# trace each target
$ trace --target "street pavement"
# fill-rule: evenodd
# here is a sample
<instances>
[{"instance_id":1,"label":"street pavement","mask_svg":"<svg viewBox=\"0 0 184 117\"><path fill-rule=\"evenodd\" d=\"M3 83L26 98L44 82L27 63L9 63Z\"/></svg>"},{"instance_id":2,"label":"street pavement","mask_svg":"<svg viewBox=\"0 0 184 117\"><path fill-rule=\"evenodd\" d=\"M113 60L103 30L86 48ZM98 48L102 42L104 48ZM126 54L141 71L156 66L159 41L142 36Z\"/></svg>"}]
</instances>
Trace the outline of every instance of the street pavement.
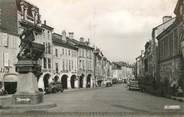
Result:
<instances>
[{"instance_id":1,"label":"street pavement","mask_svg":"<svg viewBox=\"0 0 184 117\"><path fill-rule=\"evenodd\" d=\"M47 110L49 112L142 112L140 113L147 112L184 112L183 103L178 101L165 98L161 97L154 96L150 94L144 93L137 91L129 91L125 85L115 85L115 86L108 88L100 88L88 89L64 91L64 93L60 93L54 94L45 95L44 100L46 102L52 102L57 104L57 107ZM176 110L168 109L164 109L165 106L179 107L180 108Z\"/></svg>"}]
</instances>

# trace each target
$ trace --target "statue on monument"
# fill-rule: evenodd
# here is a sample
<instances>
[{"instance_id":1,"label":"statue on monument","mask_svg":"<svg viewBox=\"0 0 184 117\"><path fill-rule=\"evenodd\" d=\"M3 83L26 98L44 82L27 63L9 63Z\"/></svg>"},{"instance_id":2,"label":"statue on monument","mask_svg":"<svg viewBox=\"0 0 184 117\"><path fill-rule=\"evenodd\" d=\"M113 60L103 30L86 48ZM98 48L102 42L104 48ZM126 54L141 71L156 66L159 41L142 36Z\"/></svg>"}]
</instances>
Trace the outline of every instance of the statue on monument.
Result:
<instances>
[{"instance_id":1,"label":"statue on monument","mask_svg":"<svg viewBox=\"0 0 184 117\"><path fill-rule=\"evenodd\" d=\"M20 50L17 56L18 60L18 63L16 65L16 71L20 73L26 73L31 71L32 72L36 75L35 76L39 77L41 73L41 67L38 63L38 61L41 57L42 58L44 51L44 45L34 42L35 40L34 30L35 32L36 28L34 27L30 28L25 28L20 37L21 42L19 46L20 48Z\"/></svg>"},{"instance_id":2,"label":"statue on monument","mask_svg":"<svg viewBox=\"0 0 184 117\"><path fill-rule=\"evenodd\" d=\"M18 60L32 59L32 53L33 55L32 50L32 44L35 39L33 32L33 27L32 29L28 28L29 29L24 29L24 30L20 36L21 42L20 46L19 44L20 50L20 51L17 56Z\"/></svg>"}]
</instances>

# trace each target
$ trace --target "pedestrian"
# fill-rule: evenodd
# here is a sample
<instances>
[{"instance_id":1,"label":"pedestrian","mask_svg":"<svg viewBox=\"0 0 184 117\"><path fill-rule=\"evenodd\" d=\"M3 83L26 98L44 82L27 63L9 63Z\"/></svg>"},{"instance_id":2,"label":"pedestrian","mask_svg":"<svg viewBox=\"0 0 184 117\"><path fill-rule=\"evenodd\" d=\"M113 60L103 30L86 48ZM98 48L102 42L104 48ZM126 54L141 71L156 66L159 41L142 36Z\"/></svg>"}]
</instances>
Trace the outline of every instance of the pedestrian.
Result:
<instances>
[{"instance_id":1,"label":"pedestrian","mask_svg":"<svg viewBox=\"0 0 184 117\"><path fill-rule=\"evenodd\" d=\"M181 87L179 85L179 88L177 90L177 96L182 97L183 95L183 91Z\"/></svg>"},{"instance_id":2,"label":"pedestrian","mask_svg":"<svg viewBox=\"0 0 184 117\"><path fill-rule=\"evenodd\" d=\"M175 79L171 84L172 91L172 95L174 95L175 96L177 91L178 85L177 86L177 81Z\"/></svg>"}]
</instances>

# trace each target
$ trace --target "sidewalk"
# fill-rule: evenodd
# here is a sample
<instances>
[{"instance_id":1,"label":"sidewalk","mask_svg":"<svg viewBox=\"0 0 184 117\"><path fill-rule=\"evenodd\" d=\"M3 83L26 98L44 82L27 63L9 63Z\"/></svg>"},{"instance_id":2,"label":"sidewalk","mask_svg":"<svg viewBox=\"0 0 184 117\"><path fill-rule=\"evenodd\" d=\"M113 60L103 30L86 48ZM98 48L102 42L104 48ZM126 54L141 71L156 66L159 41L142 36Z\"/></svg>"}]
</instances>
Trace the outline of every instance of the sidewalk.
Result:
<instances>
[{"instance_id":1,"label":"sidewalk","mask_svg":"<svg viewBox=\"0 0 184 117\"><path fill-rule=\"evenodd\" d=\"M184 97L181 97L171 96L168 98L175 100L182 102L184 102Z\"/></svg>"}]
</instances>

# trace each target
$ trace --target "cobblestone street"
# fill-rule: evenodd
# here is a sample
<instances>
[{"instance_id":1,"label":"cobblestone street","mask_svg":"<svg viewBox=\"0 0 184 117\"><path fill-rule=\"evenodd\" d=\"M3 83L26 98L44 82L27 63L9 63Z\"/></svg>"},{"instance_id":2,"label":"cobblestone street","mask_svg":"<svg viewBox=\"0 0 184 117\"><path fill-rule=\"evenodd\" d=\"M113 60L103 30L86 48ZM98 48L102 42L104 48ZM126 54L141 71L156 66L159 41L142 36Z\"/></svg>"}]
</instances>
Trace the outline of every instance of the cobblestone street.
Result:
<instances>
[{"instance_id":1,"label":"cobblestone street","mask_svg":"<svg viewBox=\"0 0 184 117\"><path fill-rule=\"evenodd\" d=\"M164 110L164 106L167 105L180 105L181 109L176 111L178 111L182 112L183 110L183 103L181 102L160 97L153 96L149 94L147 94L137 91L129 91L125 86L121 85L117 85L110 88L87 89L71 91L66 91L63 93L54 94L46 95L45 98L45 102L53 102L57 104L57 107L51 109L47 111L52 112L163 112L172 111L170 110Z\"/></svg>"}]
</instances>

